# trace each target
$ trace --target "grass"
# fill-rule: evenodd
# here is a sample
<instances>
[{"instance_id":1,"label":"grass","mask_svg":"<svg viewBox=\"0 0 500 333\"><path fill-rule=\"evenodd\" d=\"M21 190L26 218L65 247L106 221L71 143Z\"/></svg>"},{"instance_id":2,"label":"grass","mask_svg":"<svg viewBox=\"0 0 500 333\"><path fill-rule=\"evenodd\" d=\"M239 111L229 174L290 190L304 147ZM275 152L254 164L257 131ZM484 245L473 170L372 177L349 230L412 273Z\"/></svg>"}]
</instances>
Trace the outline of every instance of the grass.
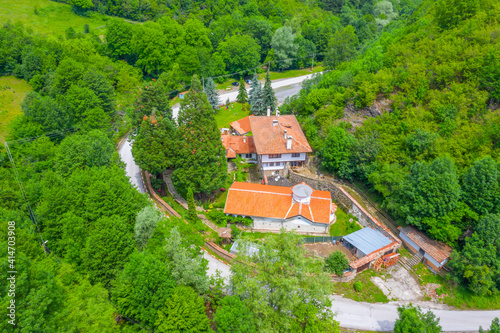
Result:
<instances>
[{"instance_id":1,"label":"grass","mask_svg":"<svg viewBox=\"0 0 500 333\"><path fill-rule=\"evenodd\" d=\"M478 309L483 310L500 309L500 295L488 296L478 296L464 286L457 285L439 275L432 273L423 263L419 263L412 268L418 278L421 285L432 283L440 284L442 293L446 295L443 299L444 304L461 309Z\"/></svg>"},{"instance_id":2,"label":"grass","mask_svg":"<svg viewBox=\"0 0 500 333\"><path fill-rule=\"evenodd\" d=\"M355 222L359 219L350 214L347 214L343 211L341 209L337 209L336 214L336 222L330 226L330 236L343 236L351 233L361 229L361 227ZM352 223L348 220L352 218L354 220Z\"/></svg>"},{"instance_id":3,"label":"grass","mask_svg":"<svg viewBox=\"0 0 500 333\"><path fill-rule=\"evenodd\" d=\"M368 269L357 275L352 281L344 283L333 283L334 292L337 294L341 294L345 297L357 301L361 301L371 303L377 303L379 302L386 303L390 301L377 286L371 281L371 277L376 276L380 276L382 275L370 269ZM362 288L360 292L356 292L354 289L354 285L357 281L361 281Z\"/></svg>"},{"instance_id":4,"label":"grass","mask_svg":"<svg viewBox=\"0 0 500 333\"><path fill-rule=\"evenodd\" d=\"M46 35L64 35L67 28L72 27L78 32L83 32L84 26L87 23L92 31L105 26L105 21L102 16L96 15L92 17L84 17L74 14L70 5L46 0L2 0L0 15L0 22L5 23L9 21L15 22L19 21L23 23L26 27L30 27L34 32ZM36 7L38 14L35 14Z\"/></svg>"},{"instance_id":5,"label":"grass","mask_svg":"<svg viewBox=\"0 0 500 333\"><path fill-rule=\"evenodd\" d=\"M3 141L8 134L9 126L13 119L22 113L21 107L21 103L27 93L32 90L31 86L25 81L11 76L0 77L0 141Z\"/></svg>"},{"instance_id":6,"label":"grass","mask_svg":"<svg viewBox=\"0 0 500 333\"><path fill-rule=\"evenodd\" d=\"M220 110L215 114L215 118L217 123L218 128L229 128L230 123L245 117L249 115L251 111L242 109L243 104L239 103L231 103L227 110L225 106L220 108Z\"/></svg>"}]
</instances>

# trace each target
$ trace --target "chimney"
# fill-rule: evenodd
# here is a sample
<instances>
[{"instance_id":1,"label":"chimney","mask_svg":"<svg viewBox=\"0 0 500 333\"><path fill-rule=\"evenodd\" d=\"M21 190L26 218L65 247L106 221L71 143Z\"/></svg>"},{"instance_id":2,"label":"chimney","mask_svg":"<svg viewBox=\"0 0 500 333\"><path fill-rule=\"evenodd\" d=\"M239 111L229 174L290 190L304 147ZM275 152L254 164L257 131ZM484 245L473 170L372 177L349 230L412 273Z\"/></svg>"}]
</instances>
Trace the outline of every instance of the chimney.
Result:
<instances>
[{"instance_id":1,"label":"chimney","mask_svg":"<svg viewBox=\"0 0 500 333\"><path fill-rule=\"evenodd\" d=\"M276 119L274 119L272 125L273 127L278 125L278 120Z\"/></svg>"},{"instance_id":2,"label":"chimney","mask_svg":"<svg viewBox=\"0 0 500 333\"><path fill-rule=\"evenodd\" d=\"M289 136L288 135L287 140L286 146L287 150L288 150L292 149L292 138L293 137Z\"/></svg>"},{"instance_id":3,"label":"chimney","mask_svg":"<svg viewBox=\"0 0 500 333\"><path fill-rule=\"evenodd\" d=\"M279 117L280 113L278 109L276 109L276 117Z\"/></svg>"},{"instance_id":4,"label":"chimney","mask_svg":"<svg viewBox=\"0 0 500 333\"><path fill-rule=\"evenodd\" d=\"M284 137L286 140L287 136L287 130L284 130Z\"/></svg>"},{"instance_id":5,"label":"chimney","mask_svg":"<svg viewBox=\"0 0 500 333\"><path fill-rule=\"evenodd\" d=\"M267 107L267 116L270 117L271 115L271 108L269 107Z\"/></svg>"},{"instance_id":6,"label":"chimney","mask_svg":"<svg viewBox=\"0 0 500 333\"><path fill-rule=\"evenodd\" d=\"M246 136L243 136L243 143L246 143Z\"/></svg>"}]
</instances>

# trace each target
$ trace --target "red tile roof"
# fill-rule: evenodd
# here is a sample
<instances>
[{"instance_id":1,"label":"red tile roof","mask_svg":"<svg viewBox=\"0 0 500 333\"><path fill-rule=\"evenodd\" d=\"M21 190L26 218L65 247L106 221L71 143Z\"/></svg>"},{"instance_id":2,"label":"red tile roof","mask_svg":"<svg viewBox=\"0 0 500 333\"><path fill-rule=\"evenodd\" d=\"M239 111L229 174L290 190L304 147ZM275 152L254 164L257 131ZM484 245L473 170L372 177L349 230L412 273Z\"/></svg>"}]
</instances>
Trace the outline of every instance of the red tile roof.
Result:
<instances>
[{"instance_id":1,"label":"red tile roof","mask_svg":"<svg viewBox=\"0 0 500 333\"><path fill-rule=\"evenodd\" d=\"M293 115L284 115L279 117L273 116L253 116L247 117L250 123L250 127L254 137L256 149L258 154L271 154L296 153L313 152L295 116ZM287 149L287 140L284 135L285 129L287 132L287 136L292 136L292 145L291 149ZM273 127L273 121L277 120L278 124Z\"/></svg>"},{"instance_id":2,"label":"red tile roof","mask_svg":"<svg viewBox=\"0 0 500 333\"><path fill-rule=\"evenodd\" d=\"M256 153L256 148L254 142L253 136L234 136L223 134L221 136L223 145L226 149L226 158L235 158L237 154L243 154Z\"/></svg>"},{"instance_id":3,"label":"red tile roof","mask_svg":"<svg viewBox=\"0 0 500 333\"><path fill-rule=\"evenodd\" d=\"M326 224L330 224L331 194L326 191L312 191L311 198L309 204L295 202L292 197L293 193L292 188L239 182L234 182L229 189L224 213L245 216L274 218L279 219L287 219L296 216L301 216L313 222Z\"/></svg>"},{"instance_id":4,"label":"red tile roof","mask_svg":"<svg viewBox=\"0 0 500 333\"><path fill-rule=\"evenodd\" d=\"M433 258L440 263L449 258L452 251L451 247L441 242L439 242L430 238L421 232L410 226L405 227L398 227L401 233L405 235L414 242L427 253Z\"/></svg>"},{"instance_id":5,"label":"red tile roof","mask_svg":"<svg viewBox=\"0 0 500 333\"><path fill-rule=\"evenodd\" d=\"M250 119L250 117L254 117L252 116L248 116L246 117L241 119L230 123L230 126L237 132L241 135L251 132Z\"/></svg>"},{"instance_id":6,"label":"red tile roof","mask_svg":"<svg viewBox=\"0 0 500 333\"><path fill-rule=\"evenodd\" d=\"M400 244L396 242L393 242L388 245L381 248L361 258L354 261L349 264L352 268L356 269L382 256L384 253L393 249Z\"/></svg>"}]
</instances>

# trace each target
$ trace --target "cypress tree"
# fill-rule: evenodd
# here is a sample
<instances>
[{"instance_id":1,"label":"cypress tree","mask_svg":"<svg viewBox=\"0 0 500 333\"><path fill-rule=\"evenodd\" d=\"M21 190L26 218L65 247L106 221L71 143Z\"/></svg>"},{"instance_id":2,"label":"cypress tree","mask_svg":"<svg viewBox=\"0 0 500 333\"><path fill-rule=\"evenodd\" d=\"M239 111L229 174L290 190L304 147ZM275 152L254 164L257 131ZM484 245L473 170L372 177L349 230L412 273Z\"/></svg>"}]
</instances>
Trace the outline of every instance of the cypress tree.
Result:
<instances>
[{"instance_id":1,"label":"cypress tree","mask_svg":"<svg viewBox=\"0 0 500 333\"><path fill-rule=\"evenodd\" d=\"M237 102L241 103L243 104L247 102L248 96L247 91L245 86L245 82L242 76L240 80L239 90L237 98Z\"/></svg>"},{"instance_id":2,"label":"cypress tree","mask_svg":"<svg viewBox=\"0 0 500 333\"><path fill-rule=\"evenodd\" d=\"M266 75L266 79L263 91L263 98L264 108L267 109L267 107L271 107L271 111L275 111L277 102L277 99L271 85L271 79L270 81L269 70Z\"/></svg>"},{"instance_id":3,"label":"cypress tree","mask_svg":"<svg viewBox=\"0 0 500 333\"><path fill-rule=\"evenodd\" d=\"M211 106L215 113L217 111L219 104L219 95L217 92L215 84L212 78L208 78L206 86L205 84L205 93L209 102Z\"/></svg>"},{"instance_id":4,"label":"cypress tree","mask_svg":"<svg viewBox=\"0 0 500 333\"><path fill-rule=\"evenodd\" d=\"M195 203L193 191L191 187L190 187L187 192L188 212L188 221L192 223L195 223L198 219L196 211L196 205Z\"/></svg>"},{"instance_id":5,"label":"cypress tree","mask_svg":"<svg viewBox=\"0 0 500 333\"><path fill-rule=\"evenodd\" d=\"M181 102L181 109L177 120L179 125L177 133L178 138L176 150L177 151L176 168L172 177L174 184L179 190L191 188L195 194L202 192L209 196L216 189L222 187L225 181L227 174L227 164L225 155L225 151L220 138L220 133L215 120L212 108L209 103L205 94L201 92L201 85L196 75L192 79L191 89Z\"/></svg>"}]
</instances>

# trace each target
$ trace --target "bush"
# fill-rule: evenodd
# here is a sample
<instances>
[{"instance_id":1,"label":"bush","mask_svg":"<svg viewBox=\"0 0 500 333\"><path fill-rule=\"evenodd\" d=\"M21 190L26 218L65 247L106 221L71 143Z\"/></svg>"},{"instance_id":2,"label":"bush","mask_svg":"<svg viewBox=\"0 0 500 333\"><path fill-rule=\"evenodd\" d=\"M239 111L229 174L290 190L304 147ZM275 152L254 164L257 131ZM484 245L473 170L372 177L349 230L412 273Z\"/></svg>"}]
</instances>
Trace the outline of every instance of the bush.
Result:
<instances>
[{"instance_id":1,"label":"bush","mask_svg":"<svg viewBox=\"0 0 500 333\"><path fill-rule=\"evenodd\" d=\"M216 209L212 210L207 213L207 217L213 222L219 226L226 227L228 222L229 223L239 223L243 224L247 226L251 225L253 223L253 219L241 217L227 216L223 211L215 210ZM214 207L216 206L214 203Z\"/></svg>"},{"instance_id":2,"label":"bush","mask_svg":"<svg viewBox=\"0 0 500 333\"><path fill-rule=\"evenodd\" d=\"M338 276L342 276L344 271L345 270L349 268L349 261L347 257L343 252L339 251L334 251L336 252L331 253L327 259L325 261L325 267L327 271L334 273Z\"/></svg>"},{"instance_id":3,"label":"bush","mask_svg":"<svg viewBox=\"0 0 500 333\"><path fill-rule=\"evenodd\" d=\"M356 292L360 292L362 289L362 283L359 281L358 281L354 283L354 288Z\"/></svg>"}]
</instances>

